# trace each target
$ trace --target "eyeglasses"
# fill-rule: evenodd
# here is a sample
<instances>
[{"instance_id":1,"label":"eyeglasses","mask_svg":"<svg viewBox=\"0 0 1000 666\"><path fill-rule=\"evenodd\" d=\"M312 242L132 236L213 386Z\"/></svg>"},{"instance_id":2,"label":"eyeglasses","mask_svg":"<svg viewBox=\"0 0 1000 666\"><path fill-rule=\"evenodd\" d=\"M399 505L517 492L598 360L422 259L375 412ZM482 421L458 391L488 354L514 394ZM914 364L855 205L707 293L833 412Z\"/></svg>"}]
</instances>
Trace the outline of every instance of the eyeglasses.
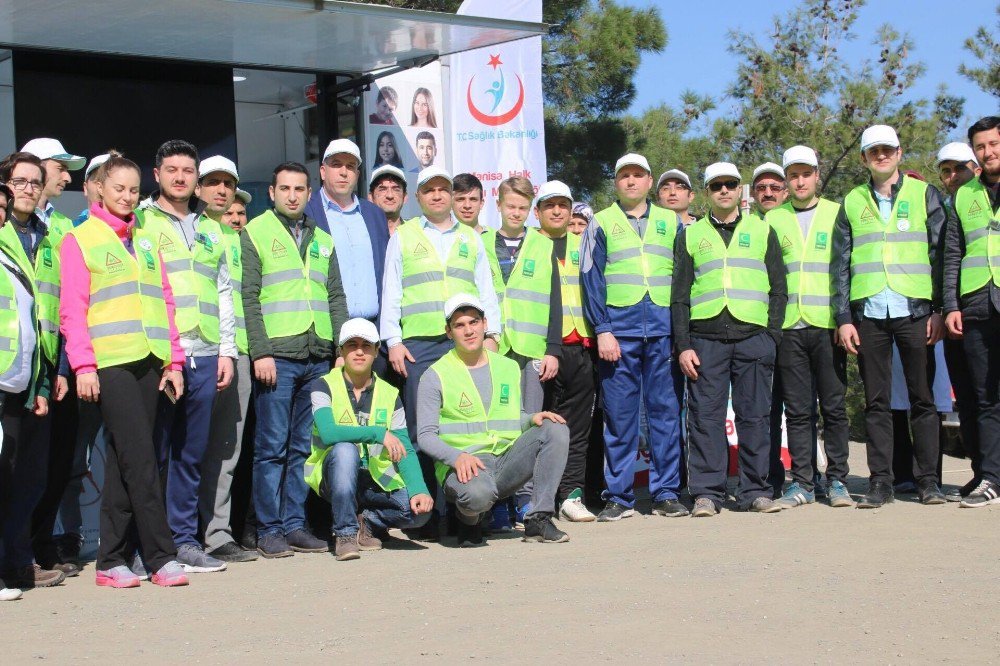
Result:
<instances>
[{"instance_id":1,"label":"eyeglasses","mask_svg":"<svg viewBox=\"0 0 1000 666\"><path fill-rule=\"evenodd\" d=\"M728 180L726 181L714 181L708 185L708 189L712 192L718 192L725 188L731 191L737 189L741 183L737 180Z\"/></svg>"},{"instance_id":2,"label":"eyeglasses","mask_svg":"<svg viewBox=\"0 0 1000 666\"><path fill-rule=\"evenodd\" d=\"M688 191L692 189L685 184L681 183L668 183L663 184L660 188L661 190L674 191Z\"/></svg>"},{"instance_id":3,"label":"eyeglasses","mask_svg":"<svg viewBox=\"0 0 1000 666\"><path fill-rule=\"evenodd\" d=\"M30 185L33 190L38 190L43 187L43 183L38 180L28 180L24 178L14 178L9 181L9 186L17 191L23 191Z\"/></svg>"},{"instance_id":4,"label":"eyeglasses","mask_svg":"<svg viewBox=\"0 0 1000 666\"><path fill-rule=\"evenodd\" d=\"M775 192L781 192L786 188L782 185L776 184L759 184L754 187L755 192L766 192L770 191Z\"/></svg>"}]
</instances>

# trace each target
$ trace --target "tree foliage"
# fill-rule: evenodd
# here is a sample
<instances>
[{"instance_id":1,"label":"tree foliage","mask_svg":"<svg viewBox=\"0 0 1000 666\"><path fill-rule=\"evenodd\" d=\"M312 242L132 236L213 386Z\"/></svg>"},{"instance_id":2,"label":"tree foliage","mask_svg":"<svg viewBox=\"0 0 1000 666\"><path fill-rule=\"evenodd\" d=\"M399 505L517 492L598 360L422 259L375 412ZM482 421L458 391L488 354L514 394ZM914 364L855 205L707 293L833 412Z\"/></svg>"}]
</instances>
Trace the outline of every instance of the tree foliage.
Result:
<instances>
[{"instance_id":1,"label":"tree foliage","mask_svg":"<svg viewBox=\"0 0 1000 666\"><path fill-rule=\"evenodd\" d=\"M965 49L970 52L979 66L960 65L959 73L975 82L985 91L1000 98L1000 36L1000 3L996 10L997 17L996 26L992 32L985 26L979 27L974 36L967 39L964 44Z\"/></svg>"}]
</instances>

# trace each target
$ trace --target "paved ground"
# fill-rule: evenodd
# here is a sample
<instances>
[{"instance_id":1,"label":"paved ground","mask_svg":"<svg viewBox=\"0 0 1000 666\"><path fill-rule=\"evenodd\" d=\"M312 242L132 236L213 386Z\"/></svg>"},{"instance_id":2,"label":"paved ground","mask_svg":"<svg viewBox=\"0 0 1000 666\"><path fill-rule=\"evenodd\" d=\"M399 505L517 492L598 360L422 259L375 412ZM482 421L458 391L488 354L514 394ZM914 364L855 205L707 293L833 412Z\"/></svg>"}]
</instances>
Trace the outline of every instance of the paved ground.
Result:
<instances>
[{"instance_id":1,"label":"paved ground","mask_svg":"<svg viewBox=\"0 0 1000 666\"><path fill-rule=\"evenodd\" d=\"M232 566L228 573L196 575L188 588L162 589L147 583L133 591L96 588L92 566L60 588L28 592L21 601L0 604L0 631L5 639L2 663L141 660L147 664L181 660L202 663L328 661L344 656L375 662L559 663L646 660L692 663L802 662L840 663L995 662L1000 636L993 605L998 591L1000 506L976 510L899 501L880 511L863 511L814 505L770 516L727 512L713 519L671 519L643 516L613 524L563 525L573 538L567 545L524 544L517 538L494 539L486 548L468 550L406 543L342 564L325 555L300 555L287 559ZM945 459L946 483L962 484L968 479L968 461ZM862 446L852 447L853 470L864 475ZM851 490L857 493L867 484L853 476Z\"/></svg>"}]
</instances>

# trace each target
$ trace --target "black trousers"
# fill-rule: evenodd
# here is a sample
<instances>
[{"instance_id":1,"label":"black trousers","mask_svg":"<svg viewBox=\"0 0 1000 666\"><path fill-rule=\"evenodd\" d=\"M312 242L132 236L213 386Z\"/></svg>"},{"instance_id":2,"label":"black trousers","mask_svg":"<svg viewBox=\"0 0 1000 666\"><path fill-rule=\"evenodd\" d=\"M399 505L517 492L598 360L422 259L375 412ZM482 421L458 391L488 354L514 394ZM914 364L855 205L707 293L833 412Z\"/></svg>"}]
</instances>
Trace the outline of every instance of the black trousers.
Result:
<instances>
[{"instance_id":1,"label":"black trousers","mask_svg":"<svg viewBox=\"0 0 1000 666\"><path fill-rule=\"evenodd\" d=\"M725 430L726 413L731 384L733 408L739 445L739 503L744 509L757 497L770 496L772 491L767 479L769 470L771 393L776 353L773 338L766 331L735 343L693 338L692 345L700 360L698 380L688 382L689 486L692 497L710 497L718 506L725 500L729 453Z\"/></svg>"},{"instance_id":2,"label":"black trousers","mask_svg":"<svg viewBox=\"0 0 1000 666\"><path fill-rule=\"evenodd\" d=\"M31 516L45 490L50 442L50 421L48 417L39 417L25 407L28 397L27 391L16 394L2 393L3 398L2 413L3 449L0 455L0 548L3 552L3 560L0 564L1 570L13 570L32 565L33 557L31 542Z\"/></svg>"},{"instance_id":3,"label":"black trousers","mask_svg":"<svg viewBox=\"0 0 1000 666\"><path fill-rule=\"evenodd\" d=\"M817 397L824 424L824 444L828 460L826 475L829 480L845 482L848 474L849 438L849 427L846 409L846 351L833 344L832 331L814 327L784 330L777 362L782 385L789 453L792 461L792 479L809 491L814 487L814 461L816 452L815 415Z\"/></svg>"},{"instance_id":4,"label":"black trousers","mask_svg":"<svg viewBox=\"0 0 1000 666\"><path fill-rule=\"evenodd\" d=\"M981 456L980 451L976 384L971 371L963 340L955 340L947 338L943 342L944 355L954 396L957 403L963 447L970 458L972 470L975 478L981 478ZM984 359L977 359L977 362L989 362Z\"/></svg>"},{"instance_id":5,"label":"black trousers","mask_svg":"<svg viewBox=\"0 0 1000 666\"><path fill-rule=\"evenodd\" d=\"M859 351L859 368L864 386L866 402L865 420L868 437L867 454L871 480L892 483L894 435L890 404L892 376L892 342L898 347L909 396L911 429L913 433L913 473L917 483L936 481L939 446L939 421L931 390L934 367L933 347L927 346L926 331L928 316L915 319L907 317L887 319L862 318L858 328L861 344Z\"/></svg>"},{"instance_id":6,"label":"black trousers","mask_svg":"<svg viewBox=\"0 0 1000 666\"><path fill-rule=\"evenodd\" d=\"M570 434L568 454L565 469L557 491L557 505L576 489L584 490L586 483L587 461L595 401L596 374L593 350L580 345L563 345L558 374L550 381L544 384L545 391L544 410L558 413L566 419Z\"/></svg>"},{"instance_id":7,"label":"black trousers","mask_svg":"<svg viewBox=\"0 0 1000 666\"><path fill-rule=\"evenodd\" d=\"M32 516L32 543L36 559L43 568L50 568L59 561L55 543L52 538L55 521L67 486L71 478L76 446L79 422L78 399L76 393L75 378L71 376L67 395L60 402L50 398L51 442L48 467L48 475L45 491Z\"/></svg>"},{"instance_id":8,"label":"black trousers","mask_svg":"<svg viewBox=\"0 0 1000 666\"><path fill-rule=\"evenodd\" d=\"M100 407L105 426L111 437L107 440L105 473L100 515L100 541L96 568L103 570L130 563L137 544L140 548L146 564L153 573L176 557L176 551L168 525L153 436L159 396L158 385L161 374L159 361L150 356L141 361L97 370L100 383Z\"/></svg>"},{"instance_id":9,"label":"black trousers","mask_svg":"<svg viewBox=\"0 0 1000 666\"><path fill-rule=\"evenodd\" d=\"M977 417L979 440L979 462L982 478L1000 484L1000 314L993 312L987 321L964 321L964 347L977 398Z\"/></svg>"}]
</instances>

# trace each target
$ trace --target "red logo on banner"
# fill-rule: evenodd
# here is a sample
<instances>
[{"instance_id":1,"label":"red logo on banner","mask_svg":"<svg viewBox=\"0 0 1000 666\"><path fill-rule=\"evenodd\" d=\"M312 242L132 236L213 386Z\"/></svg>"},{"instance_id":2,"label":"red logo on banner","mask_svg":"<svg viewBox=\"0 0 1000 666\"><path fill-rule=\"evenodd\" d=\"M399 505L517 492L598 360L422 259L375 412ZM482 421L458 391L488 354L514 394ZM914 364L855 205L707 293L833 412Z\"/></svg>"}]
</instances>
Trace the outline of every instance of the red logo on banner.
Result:
<instances>
[{"instance_id":1,"label":"red logo on banner","mask_svg":"<svg viewBox=\"0 0 1000 666\"><path fill-rule=\"evenodd\" d=\"M489 89L482 92L490 95L493 100L490 111L484 111L477 107L473 98L473 86L476 76L471 77L467 90L467 105L473 118L480 123L491 126L499 126L510 122L520 114L524 103L524 87L520 76L515 74L518 86L518 94L515 103L508 111L501 113L496 113L507 94L506 82L502 68L497 71L502 62L499 54L491 55L488 65L497 73L499 78L493 81Z\"/></svg>"}]
</instances>

